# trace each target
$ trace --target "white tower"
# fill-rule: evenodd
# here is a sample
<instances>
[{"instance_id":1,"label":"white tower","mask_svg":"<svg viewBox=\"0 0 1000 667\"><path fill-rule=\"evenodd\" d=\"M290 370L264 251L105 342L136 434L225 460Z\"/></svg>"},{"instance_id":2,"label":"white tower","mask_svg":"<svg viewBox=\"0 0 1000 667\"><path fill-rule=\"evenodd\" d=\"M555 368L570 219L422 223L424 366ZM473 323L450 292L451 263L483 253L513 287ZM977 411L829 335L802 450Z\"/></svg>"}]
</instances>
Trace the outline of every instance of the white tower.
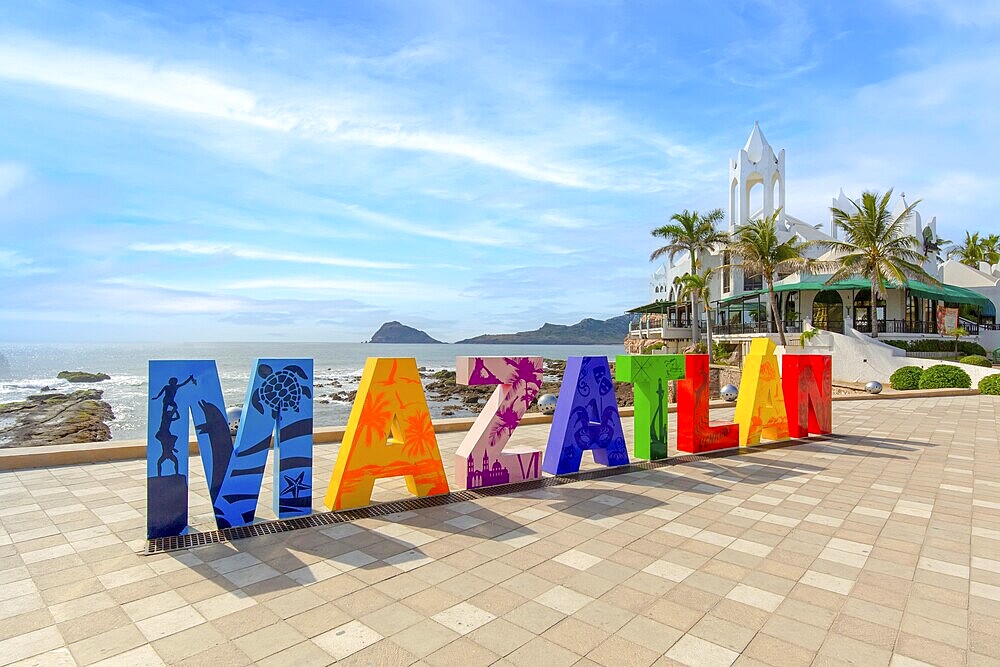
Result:
<instances>
[{"instance_id":1,"label":"white tower","mask_svg":"<svg viewBox=\"0 0 1000 667\"><path fill-rule=\"evenodd\" d=\"M842 188L841 188L837 197L832 199L831 204L830 236L837 240L839 227L834 218L832 211L835 208L840 210L849 215L853 215L857 210L850 198L846 196Z\"/></svg>"},{"instance_id":2,"label":"white tower","mask_svg":"<svg viewBox=\"0 0 1000 667\"><path fill-rule=\"evenodd\" d=\"M777 156L764 137L756 121L745 146L735 160L730 161L730 183L729 230L732 234L737 227L748 221L755 212L750 211L750 191L757 184L763 185L762 216L768 216L778 208L783 209L779 221L784 223L785 189L785 152L783 148Z\"/></svg>"}]
</instances>

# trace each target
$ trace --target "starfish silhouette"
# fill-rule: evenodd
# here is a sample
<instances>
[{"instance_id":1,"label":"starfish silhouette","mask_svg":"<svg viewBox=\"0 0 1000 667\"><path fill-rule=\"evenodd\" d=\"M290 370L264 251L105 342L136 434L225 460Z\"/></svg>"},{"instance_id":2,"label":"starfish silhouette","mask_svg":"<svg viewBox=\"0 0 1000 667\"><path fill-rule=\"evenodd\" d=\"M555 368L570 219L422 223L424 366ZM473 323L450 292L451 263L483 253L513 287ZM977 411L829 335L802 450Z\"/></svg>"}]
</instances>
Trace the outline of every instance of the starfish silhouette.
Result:
<instances>
[{"instance_id":1,"label":"starfish silhouette","mask_svg":"<svg viewBox=\"0 0 1000 667\"><path fill-rule=\"evenodd\" d=\"M294 479L289 475L283 475L283 479L286 486L282 490L280 495L284 496L290 493L294 499L298 499L300 492L311 489L310 485L306 484L303 480L305 472L303 471L298 474Z\"/></svg>"}]
</instances>

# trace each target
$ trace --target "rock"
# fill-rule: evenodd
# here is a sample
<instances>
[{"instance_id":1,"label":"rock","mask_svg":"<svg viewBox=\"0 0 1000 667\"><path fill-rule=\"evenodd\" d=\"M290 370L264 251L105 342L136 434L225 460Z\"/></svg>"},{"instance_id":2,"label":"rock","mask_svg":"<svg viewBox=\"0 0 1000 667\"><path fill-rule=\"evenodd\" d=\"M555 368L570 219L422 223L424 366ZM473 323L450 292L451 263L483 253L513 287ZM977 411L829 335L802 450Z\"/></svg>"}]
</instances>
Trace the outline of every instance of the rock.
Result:
<instances>
[{"instance_id":1,"label":"rock","mask_svg":"<svg viewBox=\"0 0 1000 667\"><path fill-rule=\"evenodd\" d=\"M94 373L82 371L62 371L57 376L58 379L63 379L71 383L95 383L111 379L110 375L103 373Z\"/></svg>"},{"instance_id":2,"label":"rock","mask_svg":"<svg viewBox=\"0 0 1000 667\"><path fill-rule=\"evenodd\" d=\"M0 423L14 422L0 430L0 448L51 445L106 441L111 439L111 430L106 422L115 418L110 404L102 400L103 391L88 389L69 393L41 394L29 397L24 401L0 404Z\"/></svg>"},{"instance_id":3,"label":"rock","mask_svg":"<svg viewBox=\"0 0 1000 667\"><path fill-rule=\"evenodd\" d=\"M397 321L391 321L383 324L372 336L368 342L373 343L418 344L440 344L441 342L429 336L426 332L404 325Z\"/></svg>"}]
</instances>

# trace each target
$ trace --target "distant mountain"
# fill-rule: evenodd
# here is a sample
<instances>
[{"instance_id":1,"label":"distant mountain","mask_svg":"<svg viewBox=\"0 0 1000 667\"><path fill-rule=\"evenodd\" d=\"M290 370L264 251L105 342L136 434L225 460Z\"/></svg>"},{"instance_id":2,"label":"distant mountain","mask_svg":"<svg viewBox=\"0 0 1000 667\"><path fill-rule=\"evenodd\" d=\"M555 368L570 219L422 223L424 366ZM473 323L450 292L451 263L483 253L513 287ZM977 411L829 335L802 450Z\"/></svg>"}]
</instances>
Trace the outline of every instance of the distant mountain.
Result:
<instances>
[{"instance_id":1,"label":"distant mountain","mask_svg":"<svg viewBox=\"0 0 1000 667\"><path fill-rule=\"evenodd\" d=\"M442 342L431 337L426 333L420 330L404 325L397 321L391 321L385 323L376 331L368 342L373 343L406 344L438 344Z\"/></svg>"},{"instance_id":2,"label":"distant mountain","mask_svg":"<svg viewBox=\"0 0 1000 667\"><path fill-rule=\"evenodd\" d=\"M537 330L506 334L486 334L463 340L457 341L458 344L510 344L555 345L612 345L622 343L627 334L630 315L621 315L604 321L588 318L572 325L561 325L546 323Z\"/></svg>"}]
</instances>

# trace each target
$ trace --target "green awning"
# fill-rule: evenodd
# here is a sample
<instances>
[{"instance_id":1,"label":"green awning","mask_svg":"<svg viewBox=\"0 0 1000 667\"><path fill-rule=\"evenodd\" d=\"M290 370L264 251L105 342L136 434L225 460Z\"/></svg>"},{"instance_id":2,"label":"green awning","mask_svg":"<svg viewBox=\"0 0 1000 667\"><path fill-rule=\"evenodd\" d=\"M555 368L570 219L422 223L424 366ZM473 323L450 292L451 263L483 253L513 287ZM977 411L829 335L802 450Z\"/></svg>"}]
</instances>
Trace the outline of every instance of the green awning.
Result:
<instances>
[{"instance_id":1,"label":"green awning","mask_svg":"<svg viewBox=\"0 0 1000 667\"><path fill-rule=\"evenodd\" d=\"M778 284L774 285L775 292L800 291L811 291L863 289L870 286L869 282L862 279L850 279L827 285L823 279L812 279L790 284ZM767 288L742 293L719 301L723 304L736 301L741 301L761 295L767 295Z\"/></svg>"},{"instance_id":2,"label":"green awning","mask_svg":"<svg viewBox=\"0 0 1000 667\"><path fill-rule=\"evenodd\" d=\"M920 297L951 303L960 303L973 304L986 307L992 303L988 298L972 290L952 285L943 284L936 286L927 284L912 280L908 280L906 285L912 293ZM776 292L799 291L854 290L870 289L870 282L864 279L853 278L827 285L823 279L814 278L796 283L782 284L776 284L774 288ZM747 300L767 293L767 289L760 289L719 300L723 304L730 302Z\"/></svg>"},{"instance_id":3,"label":"green awning","mask_svg":"<svg viewBox=\"0 0 1000 667\"><path fill-rule=\"evenodd\" d=\"M985 307L992 302L988 298L972 290L958 286L943 284L937 286L929 285L915 281L907 281L907 285L911 292L920 297L953 303L960 303L977 305Z\"/></svg>"},{"instance_id":4,"label":"green awning","mask_svg":"<svg viewBox=\"0 0 1000 667\"><path fill-rule=\"evenodd\" d=\"M650 313L661 314L665 313L669 308L675 306L677 302L671 301L657 301L652 303L641 306L625 311L628 314Z\"/></svg>"}]
</instances>

